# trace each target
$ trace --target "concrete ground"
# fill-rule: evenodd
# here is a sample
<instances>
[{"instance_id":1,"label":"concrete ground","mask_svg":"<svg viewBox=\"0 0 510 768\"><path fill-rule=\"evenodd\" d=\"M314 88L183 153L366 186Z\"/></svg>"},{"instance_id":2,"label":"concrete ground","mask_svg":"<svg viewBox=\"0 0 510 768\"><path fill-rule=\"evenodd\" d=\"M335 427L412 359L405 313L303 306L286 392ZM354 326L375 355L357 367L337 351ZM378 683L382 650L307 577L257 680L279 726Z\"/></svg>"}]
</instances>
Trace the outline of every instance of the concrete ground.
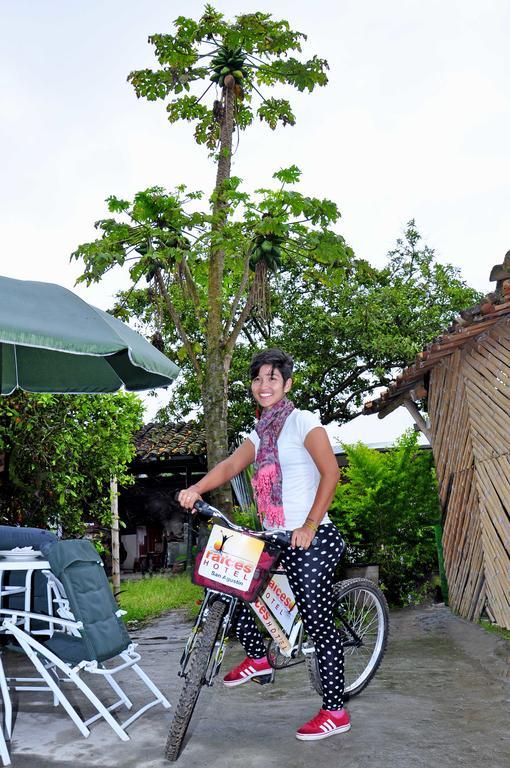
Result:
<instances>
[{"instance_id":1,"label":"concrete ground","mask_svg":"<svg viewBox=\"0 0 510 768\"><path fill-rule=\"evenodd\" d=\"M452 615L443 605L400 611L392 614L390 643L382 667L368 689L348 704L353 724L350 732L313 743L304 743L295 739L293 731L318 710L321 701L309 688L304 665L279 673L275 684L262 687L251 683L228 690L218 681L212 689L203 689L186 745L177 765L181 768L273 768L290 765L299 768L316 764L322 768L451 768L479 768L481 763L497 768L510 767L510 643ZM13 768L82 768L90 766L133 768L170 768L162 755L171 714L160 707L152 709L130 728L131 741L121 742L104 723L94 725L89 739L83 738L61 708L53 709L46 694L13 694L17 714L11 750ZM145 669L175 703L181 686L177 671L182 646L190 627L179 613L174 613L133 634L140 644ZM238 644L233 644L227 655L225 669L243 658ZM18 655L5 654L7 675L21 664ZM141 692L137 684L127 687L135 702Z\"/></svg>"}]
</instances>

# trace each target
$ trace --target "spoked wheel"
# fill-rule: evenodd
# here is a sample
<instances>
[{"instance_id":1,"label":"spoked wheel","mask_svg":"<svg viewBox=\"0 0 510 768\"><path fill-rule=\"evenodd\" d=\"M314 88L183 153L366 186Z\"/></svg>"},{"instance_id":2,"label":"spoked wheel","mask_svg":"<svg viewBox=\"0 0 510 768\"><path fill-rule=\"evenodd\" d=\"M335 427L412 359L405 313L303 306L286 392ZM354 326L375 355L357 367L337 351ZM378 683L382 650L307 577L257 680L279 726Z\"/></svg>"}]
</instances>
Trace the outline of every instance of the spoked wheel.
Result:
<instances>
[{"instance_id":1,"label":"spoked wheel","mask_svg":"<svg viewBox=\"0 0 510 768\"><path fill-rule=\"evenodd\" d=\"M344 647L345 698L347 699L360 693L369 683L375 674L385 653L389 628L389 616L387 603L383 593L373 582L367 579L350 579L334 585L336 624L342 635ZM313 688L322 696L322 688L316 655L313 653L306 656L309 676Z\"/></svg>"},{"instance_id":2,"label":"spoked wheel","mask_svg":"<svg viewBox=\"0 0 510 768\"><path fill-rule=\"evenodd\" d=\"M168 760L175 761L179 757L184 739L202 687L205 681L206 675L214 650L216 641L227 607L224 602L218 601L212 604L200 634L194 647L180 696L175 708L174 716L171 724L165 750L165 755Z\"/></svg>"}]
</instances>

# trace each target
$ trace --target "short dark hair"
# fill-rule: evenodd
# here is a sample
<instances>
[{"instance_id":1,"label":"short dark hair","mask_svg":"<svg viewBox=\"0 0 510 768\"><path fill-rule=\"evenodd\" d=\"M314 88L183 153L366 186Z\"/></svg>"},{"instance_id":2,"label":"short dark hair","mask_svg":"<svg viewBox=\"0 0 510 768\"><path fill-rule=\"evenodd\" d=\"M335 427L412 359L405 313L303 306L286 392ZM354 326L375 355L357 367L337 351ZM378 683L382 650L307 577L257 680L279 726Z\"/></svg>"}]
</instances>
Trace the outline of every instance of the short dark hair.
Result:
<instances>
[{"instance_id":1,"label":"short dark hair","mask_svg":"<svg viewBox=\"0 0 510 768\"><path fill-rule=\"evenodd\" d=\"M272 369L277 368L282 375L284 382L292 377L294 363L292 358L288 354L277 348L263 350L253 357L250 366L250 379L252 380L258 376L260 369L263 365L271 365Z\"/></svg>"}]
</instances>

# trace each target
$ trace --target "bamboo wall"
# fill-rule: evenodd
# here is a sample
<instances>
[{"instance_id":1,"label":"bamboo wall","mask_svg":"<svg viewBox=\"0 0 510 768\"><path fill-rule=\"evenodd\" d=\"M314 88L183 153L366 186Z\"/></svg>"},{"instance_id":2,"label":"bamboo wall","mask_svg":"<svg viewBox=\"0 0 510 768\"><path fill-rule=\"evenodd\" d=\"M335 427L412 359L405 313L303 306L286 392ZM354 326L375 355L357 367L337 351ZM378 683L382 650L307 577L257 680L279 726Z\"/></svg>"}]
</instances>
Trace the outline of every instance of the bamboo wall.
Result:
<instances>
[{"instance_id":1,"label":"bamboo wall","mask_svg":"<svg viewBox=\"0 0 510 768\"><path fill-rule=\"evenodd\" d=\"M429 391L429 410L433 449L438 476L440 498L446 513L443 544L451 607L466 619L477 620L484 609L500 625L510 629L510 324L504 321L470 344L446 358L432 370Z\"/></svg>"}]
</instances>

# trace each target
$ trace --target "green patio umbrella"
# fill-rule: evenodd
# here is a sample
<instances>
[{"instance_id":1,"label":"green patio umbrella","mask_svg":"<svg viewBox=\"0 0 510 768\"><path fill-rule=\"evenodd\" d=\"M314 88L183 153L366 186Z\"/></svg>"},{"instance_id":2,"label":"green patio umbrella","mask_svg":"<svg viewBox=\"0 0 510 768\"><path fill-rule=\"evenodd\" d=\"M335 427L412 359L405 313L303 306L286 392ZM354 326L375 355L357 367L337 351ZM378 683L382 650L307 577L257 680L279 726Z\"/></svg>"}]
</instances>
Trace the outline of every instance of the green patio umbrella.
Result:
<instances>
[{"instance_id":1,"label":"green patio umbrella","mask_svg":"<svg viewBox=\"0 0 510 768\"><path fill-rule=\"evenodd\" d=\"M166 386L177 376L179 369L164 355L128 326L107 313L90 305L66 288L53 284L0 277L0 393L7 396L17 388L32 392L71 393L99 393L114 392L122 388L134 391Z\"/></svg>"}]
</instances>

